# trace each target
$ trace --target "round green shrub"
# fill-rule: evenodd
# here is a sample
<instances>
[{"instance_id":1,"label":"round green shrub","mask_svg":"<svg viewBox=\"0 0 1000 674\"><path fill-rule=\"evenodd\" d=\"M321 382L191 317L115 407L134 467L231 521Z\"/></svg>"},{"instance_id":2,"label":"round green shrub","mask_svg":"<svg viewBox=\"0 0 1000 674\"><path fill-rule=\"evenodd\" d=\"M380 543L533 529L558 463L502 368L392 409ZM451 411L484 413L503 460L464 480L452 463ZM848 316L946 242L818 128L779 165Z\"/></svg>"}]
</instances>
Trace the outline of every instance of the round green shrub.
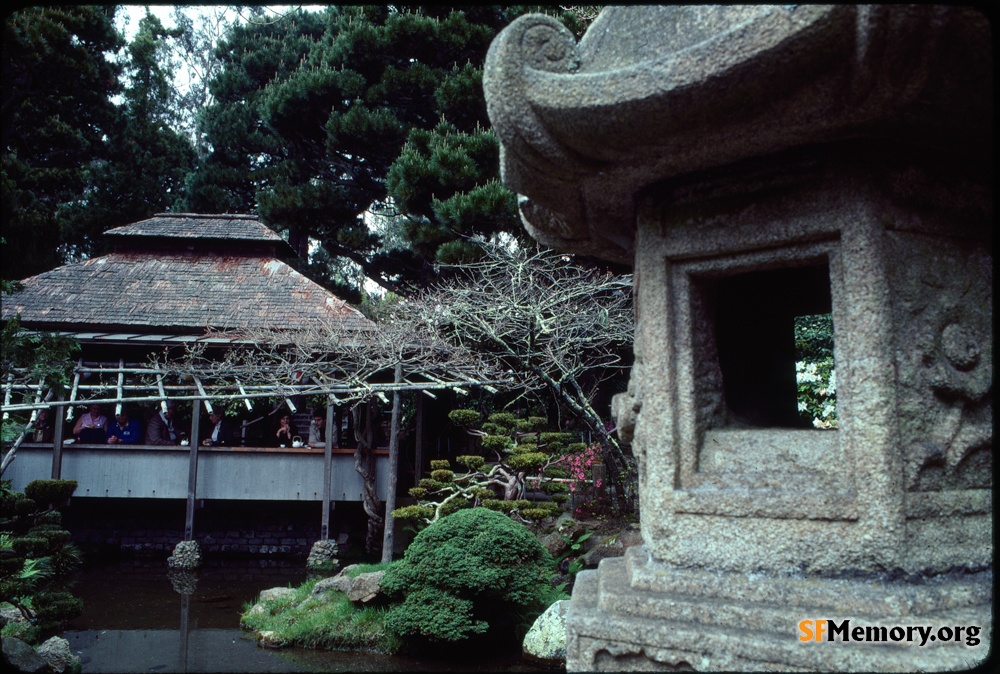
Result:
<instances>
[{"instance_id":1,"label":"round green shrub","mask_svg":"<svg viewBox=\"0 0 1000 674\"><path fill-rule=\"evenodd\" d=\"M549 481L541 484L540 487L541 491L549 495L568 492L570 487L565 483L553 481Z\"/></svg>"},{"instance_id":2,"label":"round green shrub","mask_svg":"<svg viewBox=\"0 0 1000 674\"><path fill-rule=\"evenodd\" d=\"M457 642L490 632L498 634L514 631L525 610L542 610L554 568L554 561L535 536L524 527L501 514L484 508L473 508L460 511L442 518L419 533L407 549L402 560L387 570L382 582L383 590L404 600L389 610L386 626L404 638L436 642Z\"/></svg>"},{"instance_id":3,"label":"round green shrub","mask_svg":"<svg viewBox=\"0 0 1000 674\"><path fill-rule=\"evenodd\" d=\"M544 417L534 416L530 416L526 419L520 420L517 421L516 428L519 432L525 433L541 431L547 424L547 419Z\"/></svg>"},{"instance_id":4,"label":"round green shrub","mask_svg":"<svg viewBox=\"0 0 1000 674\"><path fill-rule=\"evenodd\" d=\"M449 460L443 459L445 460L430 460L430 466L431 470L446 470L451 468Z\"/></svg>"},{"instance_id":5,"label":"round green shrub","mask_svg":"<svg viewBox=\"0 0 1000 674\"><path fill-rule=\"evenodd\" d=\"M77 480L53 480L36 480L27 484L24 489L24 494L38 504L44 506L51 504L61 504L68 500L77 487Z\"/></svg>"},{"instance_id":6,"label":"round green shrub","mask_svg":"<svg viewBox=\"0 0 1000 674\"><path fill-rule=\"evenodd\" d=\"M543 465L549 457L548 455L540 452L529 452L516 454L508 458L507 462L510 467L516 470L526 470L539 467Z\"/></svg>"},{"instance_id":7,"label":"round green shrub","mask_svg":"<svg viewBox=\"0 0 1000 674\"><path fill-rule=\"evenodd\" d=\"M543 474L545 477L556 478L569 478L569 473L566 467L561 465L550 465L544 469Z\"/></svg>"},{"instance_id":8,"label":"round green shrub","mask_svg":"<svg viewBox=\"0 0 1000 674\"><path fill-rule=\"evenodd\" d=\"M489 451L494 451L501 452L508 448L512 442L509 437L501 435L487 435L482 438L481 442L483 448Z\"/></svg>"},{"instance_id":9,"label":"round green shrub","mask_svg":"<svg viewBox=\"0 0 1000 674\"><path fill-rule=\"evenodd\" d=\"M446 516L461 510L470 508L471 504L467 500L460 498L453 498L441 504L439 510L441 516Z\"/></svg>"},{"instance_id":10,"label":"round green shrub","mask_svg":"<svg viewBox=\"0 0 1000 674\"><path fill-rule=\"evenodd\" d=\"M442 483L448 483L453 481L454 477L454 472L446 469L439 469L431 471L431 478L436 481Z\"/></svg>"},{"instance_id":11,"label":"round green shrub","mask_svg":"<svg viewBox=\"0 0 1000 674\"><path fill-rule=\"evenodd\" d=\"M487 422L482 425L481 430L486 433L492 435L507 435L507 430L501 425L489 422Z\"/></svg>"},{"instance_id":12,"label":"round green shrub","mask_svg":"<svg viewBox=\"0 0 1000 674\"><path fill-rule=\"evenodd\" d=\"M521 515L530 520L535 521L539 521L553 515L553 511L549 508L539 507L531 507L533 508L528 508L521 511Z\"/></svg>"},{"instance_id":13,"label":"round green shrub","mask_svg":"<svg viewBox=\"0 0 1000 674\"><path fill-rule=\"evenodd\" d=\"M472 471L477 471L484 465L485 461L484 457L476 455L462 455L455 458L457 462Z\"/></svg>"},{"instance_id":14,"label":"round green shrub","mask_svg":"<svg viewBox=\"0 0 1000 674\"><path fill-rule=\"evenodd\" d=\"M413 505L409 505L393 510L392 513L395 518L401 520L413 520L417 521L432 518L434 514L434 510L431 506Z\"/></svg>"},{"instance_id":15,"label":"round green shrub","mask_svg":"<svg viewBox=\"0 0 1000 674\"><path fill-rule=\"evenodd\" d=\"M435 492L443 489L449 487L449 484L428 478L422 478L418 483L419 487L428 491L429 492Z\"/></svg>"},{"instance_id":16,"label":"round green shrub","mask_svg":"<svg viewBox=\"0 0 1000 674\"><path fill-rule=\"evenodd\" d=\"M476 425L480 419L480 415L477 411L469 409L457 409L449 412L448 415L449 419L458 426L466 428Z\"/></svg>"},{"instance_id":17,"label":"round green shrub","mask_svg":"<svg viewBox=\"0 0 1000 674\"><path fill-rule=\"evenodd\" d=\"M504 428L510 431L514 429L517 423L517 419L514 414L507 412L499 412L489 415L487 421L491 423Z\"/></svg>"}]
</instances>

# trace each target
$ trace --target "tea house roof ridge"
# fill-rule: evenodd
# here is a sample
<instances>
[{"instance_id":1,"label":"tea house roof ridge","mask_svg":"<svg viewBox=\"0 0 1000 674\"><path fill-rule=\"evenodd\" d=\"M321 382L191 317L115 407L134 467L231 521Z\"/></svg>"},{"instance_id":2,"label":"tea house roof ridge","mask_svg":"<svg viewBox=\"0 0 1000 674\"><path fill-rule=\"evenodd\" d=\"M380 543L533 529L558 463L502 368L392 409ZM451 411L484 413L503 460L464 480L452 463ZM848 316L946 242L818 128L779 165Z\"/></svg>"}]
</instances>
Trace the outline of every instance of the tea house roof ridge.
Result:
<instances>
[{"instance_id":1,"label":"tea house roof ridge","mask_svg":"<svg viewBox=\"0 0 1000 674\"><path fill-rule=\"evenodd\" d=\"M285 241L251 215L160 214L150 219L109 230L106 235L128 241L111 253L54 269L23 280L23 289L6 298L1 311L5 320L18 313L25 328L77 332L84 330L182 334L202 333L208 330L245 330L298 327L320 323L333 324L348 330L372 328L372 324L360 311L276 257ZM239 242L257 242L263 245L245 246ZM172 240L178 245L164 246L163 242Z\"/></svg>"},{"instance_id":2,"label":"tea house roof ridge","mask_svg":"<svg viewBox=\"0 0 1000 674\"><path fill-rule=\"evenodd\" d=\"M259 221L255 215L242 214L158 213L149 219L109 229L103 233L118 240L140 238L218 239L283 243L282 237Z\"/></svg>"}]
</instances>

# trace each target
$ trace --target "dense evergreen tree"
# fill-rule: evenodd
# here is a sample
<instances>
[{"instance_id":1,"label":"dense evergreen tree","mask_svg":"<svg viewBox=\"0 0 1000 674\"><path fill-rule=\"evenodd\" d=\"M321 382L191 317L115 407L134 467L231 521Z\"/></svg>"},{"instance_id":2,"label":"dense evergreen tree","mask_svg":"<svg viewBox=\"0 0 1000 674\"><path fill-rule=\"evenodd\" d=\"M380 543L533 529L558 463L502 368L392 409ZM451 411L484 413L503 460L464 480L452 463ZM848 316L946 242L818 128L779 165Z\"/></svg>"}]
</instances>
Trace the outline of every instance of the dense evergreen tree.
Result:
<instances>
[{"instance_id":1,"label":"dense evergreen tree","mask_svg":"<svg viewBox=\"0 0 1000 674\"><path fill-rule=\"evenodd\" d=\"M22 9L7 15L4 22L2 89L2 214L4 231L3 276L9 279L20 279L55 267L69 257L89 252L97 232L78 228L71 206L84 197L93 163L109 158L105 137L111 134L119 116L111 98L120 92L119 67L107 57L124 45L113 24L114 7L97 6L41 6Z\"/></svg>"},{"instance_id":2,"label":"dense evergreen tree","mask_svg":"<svg viewBox=\"0 0 1000 674\"><path fill-rule=\"evenodd\" d=\"M11 13L4 22L3 78L3 173L4 277L17 280L104 251L103 231L171 208L181 195L187 174L194 168L194 153L190 140L178 132L168 41L179 37L179 29L168 30L151 14L142 19L133 41L127 45L114 26L115 7L63 6L28 8Z\"/></svg>"},{"instance_id":3,"label":"dense evergreen tree","mask_svg":"<svg viewBox=\"0 0 1000 674\"><path fill-rule=\"evenodd\" d=\"M324 33L324 24L319 14L300 11L293 11L274 21L255 20L253 15L249 21L231 26L227 38L216 46L216 55L223 65L209 84L213 104L204 110L199 121L199 128L208 147L208 156L195 173L189 176L185 207L190 212L224 212L237 213L256 212L256 193L272 184L274 173L287 153L281 138L268 128L262 115L261 99L268 84L285 80Z\"/></svg>"},{"instance_id":4,"label":"dense evergreen tree","mask_svg":"<svg viewBox=\"0 0 1000 674\"><path fill-rule=\"evenodd\" d=\"M195 155L192 141L178 130L180 121L169 58L169 42L180 37L181 29L166 29L157 17L147 13L139 22L138 30L126 49L124 74L126 84L119 109L120 121L108 135L109 156L107 160L94 164L91 173L91 185L85 198L76 202L71 210L77 225L89 231L100 232L112 227L144 219L158 212L170 210L181 197L187 175L194 169Z\"/></svg>"},{"instance_id":5,"label":"dense evergreen tree","mask_svg":"<svg viewBox=\"0 0 1000 674\"><path fill-rule=\"evenodd\" d=\"M481 86L482 62L495 33L528 8L466 7L331 6L316 14L293 12L280 21L262 24L252 22L236 27L217 53L227 64L212 86L216 104L206 111L202 124L213 153L192 180L188 203L191 211L257 210L266 223L288 234L289 242L305 257L311 239L320 245L310 272L320 281L335 286L331 264L347 259L384 287L397 292L411 292L433 276L432 263L465 259L471 252L462 237L473 233L520 232L513 195L498 185L498 143L489 128ZM372 215L381 216L381 229L372 226ZM566 13L566 20L577 28L577 17Z\"/></svg>"}]
</instances>

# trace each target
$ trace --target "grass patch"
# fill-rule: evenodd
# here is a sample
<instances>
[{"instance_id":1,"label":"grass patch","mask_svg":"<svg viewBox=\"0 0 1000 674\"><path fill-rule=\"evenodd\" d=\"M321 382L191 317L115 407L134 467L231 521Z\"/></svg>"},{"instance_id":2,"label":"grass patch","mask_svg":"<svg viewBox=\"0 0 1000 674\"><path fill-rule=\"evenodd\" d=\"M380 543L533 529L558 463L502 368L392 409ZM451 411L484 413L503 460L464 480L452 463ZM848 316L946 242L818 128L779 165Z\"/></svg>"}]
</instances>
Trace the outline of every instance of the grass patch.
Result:
<instances>
[{"instance_id":1,"label":"grass patch","mask_svg":"<svg viewBox=\"0 0 1000 674\"><path fill-rule=\"evenodd\" d=\"M252 604L245 604L241 624L245 630L256 632L273 631L273 639L286 645L313 649L373 651L388 654L397 653L402 645L401 641L386 630L384 625L387 607L355 606L343 592L331 589L315 597L310 596L317 580L308 580L287 596L261 602L264 611L251 611Z\"/></svg>"},{"instance_id":2,"label":"grass patch","mask_svg":"<svg viewBox=\"0 0 1000 674\"><path fill-rule=\"evenodd\" d=\"M362 574L385 570L389 567L391 563L360 563L358 564L352 565L352 568L348 569L346 575L351 578L354 578Z\"/></svg>"}]
</instances>

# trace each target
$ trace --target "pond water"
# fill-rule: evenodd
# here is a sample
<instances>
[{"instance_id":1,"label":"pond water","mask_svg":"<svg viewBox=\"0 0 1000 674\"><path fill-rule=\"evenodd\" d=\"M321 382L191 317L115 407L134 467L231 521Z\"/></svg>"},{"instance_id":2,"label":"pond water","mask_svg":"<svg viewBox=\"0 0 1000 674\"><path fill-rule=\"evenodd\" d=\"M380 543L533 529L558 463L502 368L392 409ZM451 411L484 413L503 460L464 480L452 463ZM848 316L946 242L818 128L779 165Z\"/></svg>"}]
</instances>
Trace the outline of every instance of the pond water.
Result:
<instances>
[{"instance_id":1,"label":"pond water","mask_svg":"<svg viewBox=\"0 0 1000 674\"><path fill-rule=\"evenodd\" d=\"M206 562L196 575L196 584L191 594L179 594L170 579L165 560L128 560L92 562L76 574L71 591L84 601L84 614L70 622L63 634L74 653L81 656L83 674L115 674L193 672L283 672L292 673L335 672L552 672L522 659L516 652L481 663L462 662L350 652L333 652L294 648L275 650L262 649L238 627L243 607L265 589L298 585L306 579L304 562L244 559Z\"/></svg>"}]
</instances>

